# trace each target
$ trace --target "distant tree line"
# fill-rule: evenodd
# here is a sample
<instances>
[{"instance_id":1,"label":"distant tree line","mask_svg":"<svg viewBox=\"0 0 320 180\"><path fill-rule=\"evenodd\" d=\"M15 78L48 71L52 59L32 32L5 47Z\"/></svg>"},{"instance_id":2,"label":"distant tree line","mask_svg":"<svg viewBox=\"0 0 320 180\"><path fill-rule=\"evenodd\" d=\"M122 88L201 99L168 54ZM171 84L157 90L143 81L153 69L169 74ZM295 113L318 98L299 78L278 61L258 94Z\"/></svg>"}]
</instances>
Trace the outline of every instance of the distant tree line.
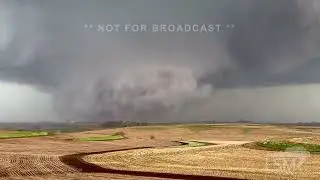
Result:
<instances>
[{"instance_id":1,"label":"distant tree line","mask_svg":"<svg viewBox=\"0 0 320 180\"><path fill-rule=\"evenodd\" d=\"M105 122L100 125L101 127L105 128L109 128L124 127L140 126L146 126L149 124L145 122L141 122L127 121L107 121L109 122Z\"/></svg>"}]
</instances>

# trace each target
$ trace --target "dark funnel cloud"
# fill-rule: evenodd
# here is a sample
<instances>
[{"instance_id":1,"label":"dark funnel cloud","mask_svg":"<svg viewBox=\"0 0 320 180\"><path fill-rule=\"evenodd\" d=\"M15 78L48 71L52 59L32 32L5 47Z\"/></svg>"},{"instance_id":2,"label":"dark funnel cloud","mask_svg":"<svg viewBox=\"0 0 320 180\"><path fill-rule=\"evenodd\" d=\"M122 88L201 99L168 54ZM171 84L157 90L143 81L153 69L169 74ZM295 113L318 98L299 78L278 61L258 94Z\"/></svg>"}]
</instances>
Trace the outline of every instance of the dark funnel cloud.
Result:
<instances>
[{"instance_id":1,"label":"dark funnel cloud","mask_svg":"<svg viewBox=\"0 0 320 180\"><path fill-rule=\"evenodd\" d=\"M320 69L318 61L319 49L319 2L310 0L206 0L200 1L178 0L174 1L164 0L45 0L41 1L31 0L22 1L4 0L0 2L0 81L16 82L29 85L51 95L55 109L63 119L86 120L95 120L99 121L133 119L153 121L165 121L176 120L183 107L194 103L205 102L215 88L247 86L258 86L297 83L301 84L319 82ZM184 33L124 32L123 28L119 32L99 32L96 28L98 24L120 24L122 28L125 24L220 24L224 27L228 24L234 24L236 28L224 28L221 32L203 33L192 32ZM92 24L95 28L86 28Z\"/></svg>"}]
</instances>

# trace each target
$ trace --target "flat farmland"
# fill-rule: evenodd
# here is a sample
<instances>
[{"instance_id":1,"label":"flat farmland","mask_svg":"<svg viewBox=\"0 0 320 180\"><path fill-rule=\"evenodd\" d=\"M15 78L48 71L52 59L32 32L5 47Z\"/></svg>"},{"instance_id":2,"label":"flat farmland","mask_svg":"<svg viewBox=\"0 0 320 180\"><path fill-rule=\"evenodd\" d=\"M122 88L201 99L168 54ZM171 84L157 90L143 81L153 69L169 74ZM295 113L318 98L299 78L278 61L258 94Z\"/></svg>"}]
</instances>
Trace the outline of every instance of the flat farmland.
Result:
<instances>
[{"instance_id":1,"label":"flat farmland","mask_svg":"<svg viewBox=\"0 0 320 180\"><path fill-rule=\"evenodd\" d=\"M290 172L282 169L270 168L265 167L272 156L282 151L272 151L268 149L256 148L250 145L256 142L273 141L286 141L294 143L306 143L319 144L320 129L313 127L291 126L282 126L251 124L181 124L177 125L155 126L146 126L96 130L80 132L52 134L48 136L0 139L0 178L5 179L170 179L170 175L184 179L219 177L245 179L319 179L320 156L317 152L311 153L299 167L291 167ZM193 145L181 146L182 142L193 142ZM11 133L5 130L0 133ZM116 134L116 138L108 138ZM207 142L207 146L202 145Z\"/></svg>"},{"instance_id":2,"label":"flat farmland","mask_svg":"<svg viewBox=\"0 0 320 180\"><path fill-rule=\"evenodd\" d=\"M154 149L134 150L125 152L117 152L94 155L87 156L85 160L92 163L95 163L103 167L139 171L146 171L187 174L215 176L224 177L230 177L248 179L319 179L320 175L319 171L320 161L320 157L316 155L312 155L302 166L294 170L293 174L287 174L287 172L277 169L268 169L267 164L270 159L266 158L274 153L272 152L251 149L243 147L239 144L223 144L221 145L191 148L172 148Z\"/></svg>"}]
</instances>

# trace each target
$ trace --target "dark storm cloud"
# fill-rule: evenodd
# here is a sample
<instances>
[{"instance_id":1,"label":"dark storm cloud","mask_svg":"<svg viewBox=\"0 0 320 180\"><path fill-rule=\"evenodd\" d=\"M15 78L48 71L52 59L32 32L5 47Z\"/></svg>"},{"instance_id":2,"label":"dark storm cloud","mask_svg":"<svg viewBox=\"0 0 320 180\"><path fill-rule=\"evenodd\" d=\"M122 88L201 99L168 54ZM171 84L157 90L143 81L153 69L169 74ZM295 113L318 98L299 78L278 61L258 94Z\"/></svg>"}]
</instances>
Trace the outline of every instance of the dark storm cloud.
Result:
<instances>
[{"instance_id":1,"label":"dark storm cloud","mask_svg":"<svg viewBox=\"0 0 320 180\"><path fill-rule=\"evenodd\" d=\"M2 16L1 20L4 31L0 31L0 78L3 80L29 84L42 90L51 93L55 100L56 109L65 117L88 120L123 119L155 119L154 117L166 120L170 119L170 115L179 113L179 109L186 104L210 96L213 87L224 87L250 85L256 86L271 83L290 83L297 79L299 83L308 83L311 79L317 82L316 73L311 73L302 77L290 76L297 71L305 71L299 67L308 66L317 55L318 45L318 10L312 3L317 1L273 0L241 0L237 1L221 0L194 1L144 0L107 0L76 0L65 1L59 0L48 0L40 1L30 0L28 1L2 1ZM85 24L131 24L135 23L152 24L199 24L203 23L212 24L219 23L236 25L235 29L217 33L106 33L102 33L84 28ZM318 71L318 67L313 67L312 71Z\"/></svg>"},{"instance_id":2,"label":"dark storm cloud","mask_svg":"<svg viewBox=\"0 0 320 180\"><path fill-rule=\"evenodd\" d=\"M319 56L319 14L319 8L316 6L320 3L316 1L294 1L290 0L278 1L251 1L241 1L240 3L246 2L247 7L238 9L227 15L228 19L237 25L238 29L229 34L226 39L227 43L227 52L233 60L235 68L231 68L227 70L222 70L211 77L206 77L219 86L225 87L236 86L246 86L269 85L292 83L301 83L320 82L317 78L319 74L319 67L313 59ZM313 68L313 77L303 75L310 72L309 69L303 69L298 67L310 66L311 63L317 66ZM289 78L288 74L294 75Z\"/></svg>"}]
</instances>

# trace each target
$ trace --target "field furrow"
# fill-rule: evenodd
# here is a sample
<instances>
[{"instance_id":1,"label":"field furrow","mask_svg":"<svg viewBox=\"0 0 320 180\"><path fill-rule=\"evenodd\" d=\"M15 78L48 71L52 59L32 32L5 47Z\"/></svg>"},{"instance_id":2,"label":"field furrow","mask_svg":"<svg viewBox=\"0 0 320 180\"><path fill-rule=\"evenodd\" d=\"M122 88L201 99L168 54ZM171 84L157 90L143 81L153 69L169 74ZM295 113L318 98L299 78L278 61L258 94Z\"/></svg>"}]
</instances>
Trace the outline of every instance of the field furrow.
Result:
<instances>
[{"instance_id":1,"label":"field furrow","mask_svg":"<svg viewBox=\"0 0 320 180\"><path fill-rule=\"evenodd\" d=\"M40 175L57 174L77 172L77 170L68 166L64 164L60 161L58 156L33 155L27 154L14 154L8 153L10 154L0 154L0 177L13 176L35 176Z\"/></svg>"}]
</instances>

